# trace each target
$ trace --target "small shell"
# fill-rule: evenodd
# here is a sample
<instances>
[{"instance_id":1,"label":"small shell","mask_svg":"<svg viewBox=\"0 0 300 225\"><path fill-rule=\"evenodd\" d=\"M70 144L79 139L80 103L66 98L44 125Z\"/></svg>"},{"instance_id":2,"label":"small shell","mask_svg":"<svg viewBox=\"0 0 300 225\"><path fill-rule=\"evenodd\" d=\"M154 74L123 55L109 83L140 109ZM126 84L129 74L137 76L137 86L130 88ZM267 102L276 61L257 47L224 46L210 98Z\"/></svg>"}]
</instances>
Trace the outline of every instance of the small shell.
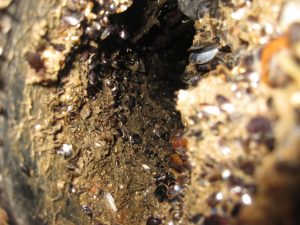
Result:
<instances>
[{"instance_id":1,"label":"small shell","mask_svg":"<svg viewBox=\"0 0 300 225\"><path fill-rule=\"evenodd\" d=\"M70 25L75 26L79 24L80 22L80 18L79 18L75 16L71 15L69 16L64 16L63 19L65 21Z\"/></svg>"},{"instance_id":2,"label":"small shell","mask_svg":"<svg viewBox=\"0 0 300 225\"><path fill-rule=\"evenodd\" d=\"M111 194L109 193L105 193L105 196L104 196L107 202L111 208L114 212L117 212L117 208L114 200Z\"/></svg>"},{"instance_id":3,"label":"small shell","mask_svg":"<svg viewBox=\"0 0 300 225\"><path fill-rule=\"evenodd\" d=\"M145 170L150 170L150 167L148 165L144 164L142 164L142 168Z\"/></svg>"},{"instance_id":4,"label":"small shell","mask_svg":"<svg viewBox=\"0 0 300 225\"><path fill-rule=\"evenodd\" d=\"M203 64L207 63L213 59L217 54L219 52L218 48L214 45L207 47L201 49L196 52L192 52L189 57L189 61L190 63L199 64Z\"/></svg>"},{"instance_id":5,"label":"small shell","mask_svg":"<svg viewBox=\"0 0 300 225\"><path fill-rule=\"evenodd\" d=\"M109 27L105 29L102 33L100 37L102 41L103 40L106 39L112 32L112 28L110 27Z\"/></svg>"}]
</instances>

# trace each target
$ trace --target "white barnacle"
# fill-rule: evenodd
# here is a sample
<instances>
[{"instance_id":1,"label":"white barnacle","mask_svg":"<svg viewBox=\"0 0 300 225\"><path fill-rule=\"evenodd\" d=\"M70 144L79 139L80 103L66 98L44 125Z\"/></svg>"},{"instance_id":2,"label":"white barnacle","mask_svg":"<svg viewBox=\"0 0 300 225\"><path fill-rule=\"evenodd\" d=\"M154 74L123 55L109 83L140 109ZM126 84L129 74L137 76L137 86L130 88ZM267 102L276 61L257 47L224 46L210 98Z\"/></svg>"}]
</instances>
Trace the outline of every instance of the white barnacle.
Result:
<instances>
[{"instance_id":1,"label":"white barnacle","mask_svg":"<svg viewBox=\"0 0 300 225\"><path fill-rule=\"evenodd\" d=\"M242 190L243 189L239 186L234 186L233 189L232 187L230 191L235 194L239 194Z\"/></svg>"},{"instance_id":2,"label":"white barnacle","mask_svg":"<svg viewBox=\"0 0 300 225\"><path fill-rule=\"evenodd\" d=\"M220 148L221 153L225 156L228 156L231 152L231 151L230 147L229 147L225 145L221 145Z\"/></svg>"},{"instance_id":3,"label":"white barnacle","mask_svg":"<svg viewBox=\"0 0 300 225\"><path fill-rule=\"evenodd\" d=\"M57 72L61 69L61 65L65 58L64 54L61 52L55 49L51 46L50 46L46 48L42 51L41 58L43 60L45 68L47 73L52 74ZM55 78L56 80L56 77L52 78L54 79ZM48 78L51 79L51 77Z\"/></svg>"},{"instance_id":4,"label":"white barnacle","mask_svg":"<svg viewBox=\"0 0 300 225\"><path fill-rule=\"evenodd\" d=\"M223 198L224 197L222 193L220 192L219 191L216 195L216 200L221 201Z\"/></svg>"},{"instance_id":5,"label":"white barnacle","mask_svg":"<svg viewBox=\"0 0 300 225\"><path fill-rule=\"evenodd\" d=\"M243 204L248 205L250 205L252 203L252 199L249 194L244 194L244 196L243 194L241 199L243 203Z\"/></svg>"},{"instance_id":6,"label":"white barnacle","mask_svg":"<svg viewBox=\"0 0 300 225\"><path fill-rule=\"evenodd\" d=\"M229 103L225 103L221 105L221 109L228 113L233 113L235 108L233 104Z\"/></svg>"},{"instance_id":7,"label":"white barnacle","mask_svg":"<svg viewBox=\"0 0 300 225\"><path fill-rule=\"evenodd\" d=\"M234 20L241 20L243 17L244 19L244 17L246 13L246 8L242 7L244 8L241 8L232 13L231 16Z\"/></svg>"},{"instance_id":8,"label":"white barnacle","mask_svg":"<svg viewBox=\"0 0 300 225\"><path fill-rule=\"evenodd\" d=\"M150 170L150 167L148 165L144 164L142 164L142 168L145 170Z\"/></svg>"},{"instance_id":9,"label":"white barnacle","mask_svg":"<svg viewBox=\"0 0 300 225\"><path fill-rule=\"evenodd\" d=\"M201 105L201 108L204 113L215 116L218 116L221 112L219 108L219 107L212 105L205 104Z\"/></svg>"},{"instance_id":10,"label":"white barnacle","mask_svg":"<svg viewBox=\"0 0 300 225\"><path fill-rule=\"evenodd\" d=\"M57 154L63 156L63 157L67 157L71 156L72 152L72 145L68 144L64 144L57 150Z\"/></svg>"},{"instance_id":11,"label":"white barnacle","mask_svg":"<svg viewBox=\"0 0 300 225\"><path fill-rule=\"evenodd\" d=\"M224 179L228 179L231 175L231 174L230 170L226 169L222 172L222 178Z\"/></svg>"}]
</instances>

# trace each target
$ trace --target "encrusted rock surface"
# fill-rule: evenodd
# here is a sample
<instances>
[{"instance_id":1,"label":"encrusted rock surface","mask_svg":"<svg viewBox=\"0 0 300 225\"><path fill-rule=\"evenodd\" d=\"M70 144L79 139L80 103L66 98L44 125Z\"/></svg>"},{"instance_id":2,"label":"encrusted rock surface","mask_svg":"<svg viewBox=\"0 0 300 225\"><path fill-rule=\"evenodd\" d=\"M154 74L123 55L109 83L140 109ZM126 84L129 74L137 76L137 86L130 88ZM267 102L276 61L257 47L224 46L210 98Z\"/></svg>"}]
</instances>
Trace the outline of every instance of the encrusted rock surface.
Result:
<instances>
[{"instance_id":1,"label":"encrusted rock surface","mask_svg":"<svg viewBox=\"0 0 300 225\"><path fill-rule=\"evenodd\" d=\"M189 65L186 74L196 80L200 80L195 87L188 90L180 90L178 94L177 108L180 112L186 129L185 136L187 143L188 154L192 165L191 185L185 196L185 205L188 213L199 217L195 224L226 224L299 224L298 213L299 195L296 190L300 188L300 181L296 171L299 171L299 150L296 146L299 141L299 79L300 69L298 47L300 42L299 35L299 20L295 14L291 15L291 8L300 13L300 4L296 1L234 1L229 4L220 2L219 8L215 14L208 15L196 22L196 26L199 30L194 40L194 45L200 45L207 40L203 39L203 33L211 32L220 39L209 44L229 46L234 57L224 63L218 62L215 70L199 74L199 65ZM200 30L202 28L212 24L212 28Z\"/></svg>"}]
</instances>

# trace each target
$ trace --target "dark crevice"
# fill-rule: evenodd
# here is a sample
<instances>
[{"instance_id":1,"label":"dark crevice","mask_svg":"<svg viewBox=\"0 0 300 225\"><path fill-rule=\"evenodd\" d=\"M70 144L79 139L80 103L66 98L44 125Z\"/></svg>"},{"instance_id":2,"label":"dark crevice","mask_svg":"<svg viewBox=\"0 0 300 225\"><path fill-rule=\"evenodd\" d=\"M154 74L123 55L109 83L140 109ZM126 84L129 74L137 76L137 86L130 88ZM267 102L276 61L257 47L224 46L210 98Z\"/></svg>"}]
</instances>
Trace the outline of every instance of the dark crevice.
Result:
<instances>
[{"instance_id":1,"label":"dark crevice","mask_svg":"<svg viewBox=\"0 0 300 225\"><path fill-rule=\"evenodd\" d=\"M187 50L192 44L194 33L194 23L181 13L177 6L177 1L172 0L162 1L151 1L142 0L138 1L134 1L133 5L125 12L121 14L114 15L110 18L113 27L119 27L124 28L128 33L130 37L126 40L122 40L117 35L113 35L102 43L100 51L106 52L108 54L119 50L125 54L128 49L136 55L136 57L140 58L145 66L145 71L148 75L166 82L169 87L174 91L184 87L185 85L180 78L183 73L188 62L188 54ZM121 61L125 62L127 60L123 58Z\"/></svg>"},{"instance_id":2,"label":"dark crevice","mask_svg":"<svg viewBox=\"0 0 300 225\"><path fill-rule=\"evenodd\" d=\"M121 156L111 151L107 156L107 160L111 160L115 157L129 158L126 162L126 172L132 181L137 182L140 178L135 175L139 170L137 164L148 165L156 172L156 177L152 177L151 180L143 180L143 184L149 182L144 188L152 187L152 194L157 202L168 202L171 207L182 202L181 195L173 190L176 183L175 173L188 177L189 169L187 157L182 152L178 154L174 146L171 146L170 141L183 127L179 114L175 111L176 98L175 94L177 90L185 88L185 83L180 79L188 63L188 50L192 44L194 33L194 23L181 13L177 6L177 1L143 1L136 1L125 13L112 16L110 22L115 32L104 40L98 41L99 47L89 53L88 92L89 96L92 101L106 97L111 99L107 111L109 113L113 112L111 118L104 118L110 122L115 135L115 141L120 140L113 148L124 148ZM150 217L149 211L140 209L141 202L137 202L120 213L133 218L123 220L124 224L140 224L143 213ZM132 190L129 186L119 198L126 198L128 202L133 201ZM121 38L118 31L125 29L128 34L128 38ZM106 172L107 176L116 176L113 170ZM147 204L152 205L149 197ZM152 183L154 178L157 183ZM189 182L186 177L185 182Z\"/></svg>"}]
</instances>

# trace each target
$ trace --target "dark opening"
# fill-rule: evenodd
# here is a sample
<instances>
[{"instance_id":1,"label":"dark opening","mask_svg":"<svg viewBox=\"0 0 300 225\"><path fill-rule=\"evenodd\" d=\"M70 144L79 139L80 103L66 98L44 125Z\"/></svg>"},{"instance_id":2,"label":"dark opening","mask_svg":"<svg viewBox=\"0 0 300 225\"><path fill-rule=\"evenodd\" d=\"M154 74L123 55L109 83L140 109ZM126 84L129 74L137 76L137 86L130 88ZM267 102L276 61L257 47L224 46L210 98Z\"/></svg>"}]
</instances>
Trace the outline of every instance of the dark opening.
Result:
<instances>
[{"instance_id":1,"label":"dark opening","mask_svg":"<svg viewBox=\"0 0 300 225\"><path fill-rule=\"evenodd\" d=\"M184 84L180 78L183 73L188 62L188 54L187 50L192 44L194 33L194 22L190 20L178 9L176 0L158 1L139 0L134 2L133 4L125 13L113 15L110 19L115 26L124 28L128 34L128 39L123 40L122 46L126 45L134 50L143 61L145 68L145 72L150 76L155 76L159 79L167 82L168 84L174 91L184 87ZM108 43L108 45L117 46L113 43ZM107 49L106 45L103 49ZM112 37L109 42L113 39Z\"/></svg>"},{"instance_id":2,"label":"dark opening","mask_svg":"<svg viewBox=\"0 0 300 225\"><path fill-rule=\"evenodd\" d=\"M177 154L170 144L172 138L183 128L180 116L175 109L176 101L175 92L186 86L181 77L188 63L188 53L187 49L191 47L194 34L194 23L181 13L177 6L177 1L157 1L137 0L126 12L110 16L112 34L104 40L99 42L99 47L93 51L89 59L89 72L88 77L89 81L88 92L92 98L103 95L110 89L113 96L113 109L117 119L113 126L116 130L117 139L121 138L124 144L122 156L130 158L126 166L126 170L133 181L141 179L147 189L151 188L152 192L149 196L154 196L155 201L162 202L168 202L172 205L181 204L182 200L175 190L174 195L166 194L173 190L176 180L173 169L180 173L184 171L188 173L187 159L184 155ZM137 202L125 210L123 214L133 216L123 224L141 224L142 214L151 215L150 210L146 209L142 202ZM138 163L149 166L156 172L155 183L153 183L153 177L149 180L138 177L134 174L140 173ZM129 199L126 201L133 201L132 189L128 187L119 197ZM108 176L115 177L114 170L106 171ZM153 200L149 197L146 204L151 205Z\"/></svg>"}]
</instances>

